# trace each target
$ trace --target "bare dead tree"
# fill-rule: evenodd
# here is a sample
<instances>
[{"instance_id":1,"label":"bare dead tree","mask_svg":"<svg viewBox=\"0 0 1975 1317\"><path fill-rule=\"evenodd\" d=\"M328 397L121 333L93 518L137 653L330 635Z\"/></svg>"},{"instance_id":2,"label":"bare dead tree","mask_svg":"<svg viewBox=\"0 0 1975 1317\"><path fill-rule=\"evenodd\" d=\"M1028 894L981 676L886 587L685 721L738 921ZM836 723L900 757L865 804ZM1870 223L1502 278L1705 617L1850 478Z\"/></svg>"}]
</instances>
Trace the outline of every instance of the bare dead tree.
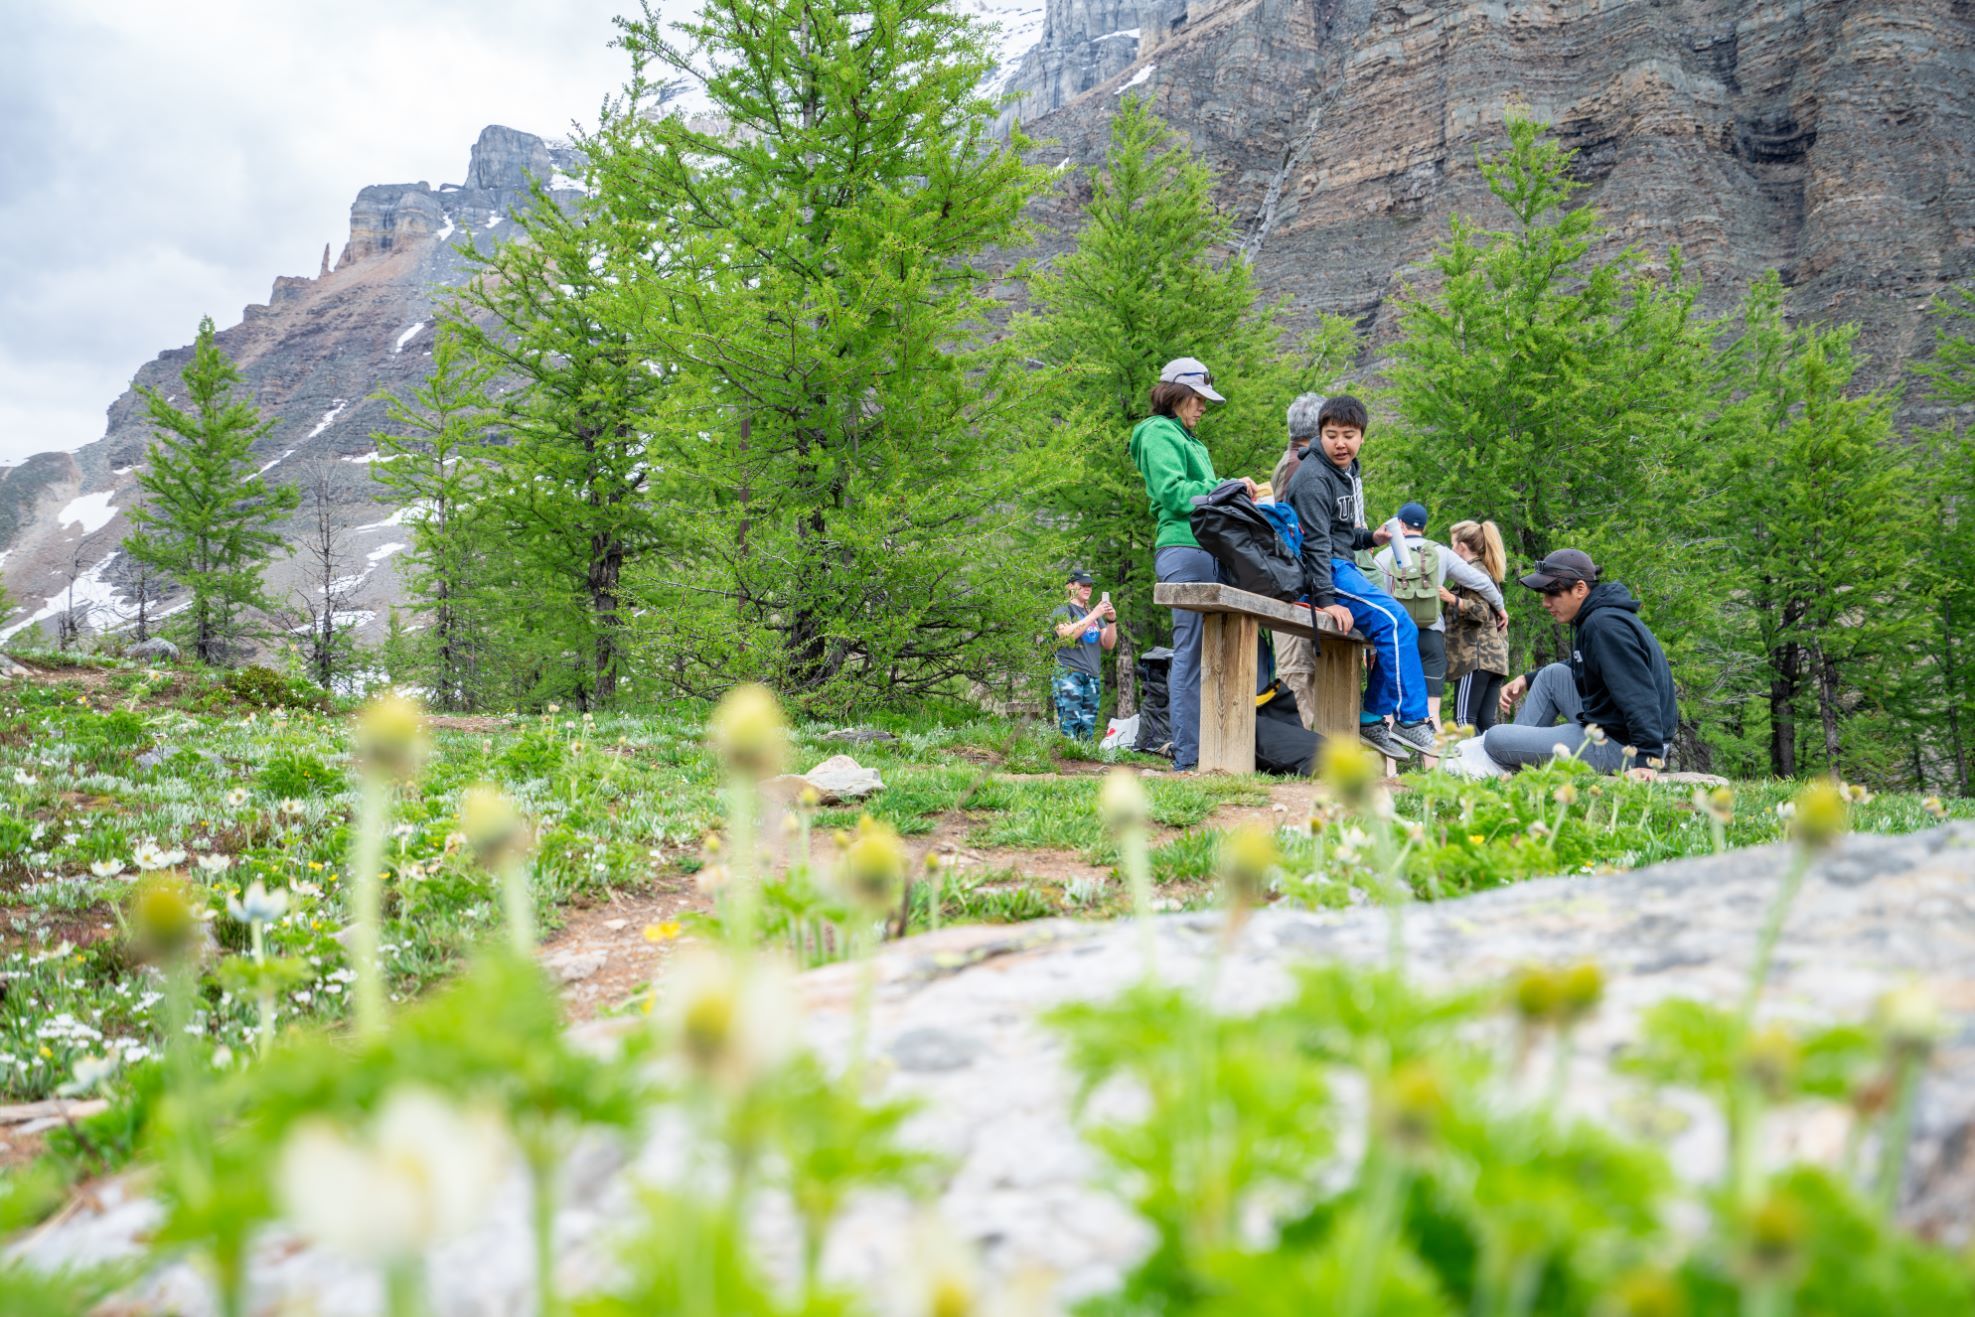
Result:
<instances>
[{"instance_id":1,"label":"bare dead tree","mask_svg":"<svg viewBox=\"0 0 1975 1317\"><path fill-rule=\"evenodd\" d=\"M288 611L290 633L305 633L304 654L312 678L326 690L347 664L351 627L348 620L357 580L346 571L348 553L345 532L336 515L336 471L328 461L310 462L301 481L304 530L290 557L304 567L299 582L290 592L295 607Z\"/></svg>"},{"instance_id":2,"label":"bare dead tree","mask_svg":"<svg viewBox=\"0 0 1975 1317\"><path fill-rule=\"evenodd\" d=\"M86 600L79 605L76 598L76 583L84 575L83 560L83 540L77 540L66 575L65 606L56 619L57 648L65 653L77 645L94 611L94 605Z\"/></svg>"},{"instance_id":3,"label":"bare dead tree","mask_svg":"<svg viewBox=\"0 0 1975 1317\"><path fill-rule=\"evenodd\" d=\"M141 644L152 638L161 616L158 606L171 590L172 583L149 564L129 554L119 552L114 570L107 573L125 602L116 605L116 627L129 625L133 630L132 642Z\"/></svg>"}]
</instances>

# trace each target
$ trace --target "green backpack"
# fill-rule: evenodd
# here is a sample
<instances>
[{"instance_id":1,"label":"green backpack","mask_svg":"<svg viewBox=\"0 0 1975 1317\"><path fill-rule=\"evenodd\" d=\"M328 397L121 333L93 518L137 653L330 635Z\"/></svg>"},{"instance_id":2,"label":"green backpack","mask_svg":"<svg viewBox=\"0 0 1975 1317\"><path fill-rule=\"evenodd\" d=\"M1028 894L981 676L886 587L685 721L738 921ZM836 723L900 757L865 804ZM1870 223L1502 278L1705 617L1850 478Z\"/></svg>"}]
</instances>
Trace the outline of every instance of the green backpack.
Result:
<instances>
[{"instance_id":1,"label":"green backpack","mask_svg":"<svg viewBox=\"0 0 1975 1317\"><path fill-rule=\"evenodd\" d=\"M1442 603L1440 596L1438 546L1420 539L1411 543L1413 564L1408 570L1399 567L1396 552L1393 559L1391 593L1422 630L1428 628L1441 619Z\"/></svg>"}]
</instances>

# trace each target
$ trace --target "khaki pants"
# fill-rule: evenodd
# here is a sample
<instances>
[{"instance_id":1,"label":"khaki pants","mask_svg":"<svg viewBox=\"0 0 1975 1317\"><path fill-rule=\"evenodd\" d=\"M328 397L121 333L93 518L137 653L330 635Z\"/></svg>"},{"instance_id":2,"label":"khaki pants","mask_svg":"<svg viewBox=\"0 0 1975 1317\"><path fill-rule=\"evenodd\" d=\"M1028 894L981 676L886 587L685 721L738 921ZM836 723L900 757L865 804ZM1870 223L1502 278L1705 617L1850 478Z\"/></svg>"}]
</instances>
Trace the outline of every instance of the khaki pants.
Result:
<instances>
[{"instance_id":1,"label":"khaki pants","mask_svg":"<svg viewBox=\"0 0 1975 1317\"><path fill-rule=\"evenodd\" d=\"M1316 655L1314 642L1306 637L1277 633L1274 637L1278 679L1295 697L1301 722L1306 729L1312 729L1316 704L1315 677Z\"/></svg>"}]
</instances>

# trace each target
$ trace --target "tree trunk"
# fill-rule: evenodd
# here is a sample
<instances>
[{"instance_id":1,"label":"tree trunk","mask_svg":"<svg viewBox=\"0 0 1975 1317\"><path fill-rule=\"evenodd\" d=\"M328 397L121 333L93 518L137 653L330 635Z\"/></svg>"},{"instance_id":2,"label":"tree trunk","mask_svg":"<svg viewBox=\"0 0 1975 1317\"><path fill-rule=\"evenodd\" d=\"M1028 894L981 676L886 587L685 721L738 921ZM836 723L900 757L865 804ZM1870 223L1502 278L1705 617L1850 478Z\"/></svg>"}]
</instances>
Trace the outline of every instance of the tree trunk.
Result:
<instances>
[{"instance_id":1,"label":"tree trunk","mask_svg":"<svg viewBox=\"0 0 1975 1317\"><path fill-rule=\"evenodd\" d=\"M1956 665L1956 639L1952 619L1952 598L1944 596L1942 602L1943 676L1946 698L1944 702L1949 742L1958 794L1965 798L1971 794L1967 757L1959 724L1959 694Z\"/></svg>"},{"instance_id":2,"label":"tree trunk","mask_svg":"<svg viewBox=\"0 0 1975 1317\"><path fill-rule=\"evenodd\" d=\"M1135 677L1135 649L1129 629L1121 622L1117 629L1117 642L1114 652L1114 681L1117 698L1115 716L1121 719L1129 717L1137 711L1137 693Z\"/></svg>"},{"instance_id":3,"label":"tree trunk","mask_svg":"<svg viewBox=\"0 0 1975 1317\"><path fill-rule=\"evenodd\" d=\"M1797 693L1799 677L1799 652L1794 644L1786 642L1771 650L1769 662L1772 676L1769 689L1771 774L1781 779L1796 776L1794 701Z\"/></svg>"},{"instance_id":4,"label":"tree trunk","mask_svg":"<svg viewBox=\"0 0 1975 1317\"><path fill-rule=\"evenodd\" d=\"M598 627L593 646L595 694L598 703L607 703L614 698L617 679L617 642L621 626L619 584L625 554L622 542L614 538L593 537L589 584L593 611Z\"/></svg>"},{"instance_id":5,"label":"tree trunk","mask_svg":"<svg viewBox=\"0 0 1975 1317\"><path fill-rule=\"evenodd\" d=\"M1120 718L1129 717L1138 710L1139 702L1136 680L1136 644L1123 609L1117 625L1117 645L1114 651L1114 683L1117 697L1116 716ZM1131 563L1128 559L1117 564L1114 602L1128 600L1133 582Z\"/></svg>"},{"instance_id":6,"label":"tree trunk","mask_svg":"<svg viewBox=\"0 0 1975 1317\"><path fill-rule=\"evenodd\" d=\"M1834 776L1841 772L1838 715L1838 671L1836 662L1818 648L1813 651L1817 683L1819 709L1828 769Z\"/></svg>"}]
</instances>

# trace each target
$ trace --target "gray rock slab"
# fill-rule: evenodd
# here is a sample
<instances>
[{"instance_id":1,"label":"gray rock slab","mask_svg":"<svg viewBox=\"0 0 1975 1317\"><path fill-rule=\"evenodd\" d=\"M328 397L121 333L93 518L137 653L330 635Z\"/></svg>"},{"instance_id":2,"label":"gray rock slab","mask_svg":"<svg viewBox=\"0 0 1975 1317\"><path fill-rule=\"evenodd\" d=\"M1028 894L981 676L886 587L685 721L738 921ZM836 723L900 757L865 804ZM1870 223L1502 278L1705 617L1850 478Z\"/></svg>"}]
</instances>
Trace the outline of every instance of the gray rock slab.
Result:
<instances>
[{"instance_id":1,"label":"gray rock slab","mask_svg":"<svg viewBox=\"0 0 1975 1317\"><path fill-rule=\"evenodd\" d=\"M923 1100L908 1134L952 1166L939 1207L951 1227L976 1243L995 1278L1047 1272L1064 1301L1111 1286L1148 1244L1145 1229L1097 1183L1099 1163L1070 1120L1071 1085L1059 1044L1039 1018L1056 1004L1114 996L1143 972L1141 942L1134 926L1049 921L1013 927L955 929L889 946L878 961L871 1043L887 1092ZM1671 996L1736 1001L1764 913L1789 857L1780 845L1600 877L1546 879L1405 912L1408 969L1429 985L1493 983L1528 963L1596 959L1608 975L1606 1004L1580 1032L1566 1101L1575 1112L1627 1128L1647 1095L1611 1069L1645 1009ZM1779 1020L1834 1022L1862 1018L1885 989L1919 980L1941 999L1951 1028L1923 1083L1901 1212L1910 1225L1950 1243L1967 1242L1975 1173L1968 1150L1975 1130L1975 826L1959 824L1901 838L1851 837L1811 870L1785 930L1762 1011ZM1228 1010L1250 1010L1286 992L1294 966L1314 960L1375 964L1386 954L1386 914L1377 909L1319 913L1266 910L1250 921L1217 970L1216 999ZM630 1219L640 1176L663 1176L680 1158L677 1127L656 1129L638 1149L587 1141L566 1167L568 1211L558 1226L565 1283L584 1288L609 1277L619 1225ZM490 1224L432 1259L433 1298L445 1314L522 1312L527 1303L526 1205L513 1183ZM286 1237L270 1237L256 1258L257 1303L327 1314L376 1311L375 1281ZM154 1216L119 1182L12 1249L42 1265L134 1254ZM910 1206L875 1196L852 1207L825 1259L830 1274L879 1288L905 1264ZM841 1056L851 1037L859 970L836 965L803 977L807 1038L826 1055ZM1695 1182L1719 1173L1722 1133L1700 1104L1673 1097L1653 1118L1677 1170ZM1217 915L1173 915L1155 923L1155 972L1168 981L1197 983L1222 934ZM1806 1109L1774 1122L1770 1137L1777 1154L1834 1159L1843 1145L1844 1123L1830 1110ZM198 1273L183 1264L160 1268L129 1293L130 1311L209 1311ZM790 1266L795 1245L784 1214L769 1209L757 1232L771 1265ZM636 1023L586 1025L586 1037L601 1043Z\"/></svg>"}]
</instances>

